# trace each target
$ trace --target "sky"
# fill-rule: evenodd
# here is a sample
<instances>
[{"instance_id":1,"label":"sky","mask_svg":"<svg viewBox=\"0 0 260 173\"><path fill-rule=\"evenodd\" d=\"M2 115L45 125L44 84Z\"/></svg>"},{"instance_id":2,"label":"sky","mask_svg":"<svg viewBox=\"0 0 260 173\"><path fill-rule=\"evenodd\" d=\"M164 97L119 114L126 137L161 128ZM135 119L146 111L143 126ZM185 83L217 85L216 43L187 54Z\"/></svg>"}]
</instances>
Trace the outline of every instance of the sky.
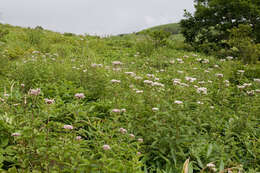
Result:
<instances>
[{"instance_id":1,"label":"sky","mask_svg":"<svg viewBox=\"0 0 260 173\"><path fill-rule=\"evenodd\" d=\"M130 33L154 26L164 24L176 22L180 21L183 17L184 9L186 9L190 12L194 12L193 0L1 0L0 13L0 22L18 26L30 27L41 26L46 29L47 29L59 32L69 32L79 34L104 35L112 35L126 33Z\"/></svg>"}]
</instances>

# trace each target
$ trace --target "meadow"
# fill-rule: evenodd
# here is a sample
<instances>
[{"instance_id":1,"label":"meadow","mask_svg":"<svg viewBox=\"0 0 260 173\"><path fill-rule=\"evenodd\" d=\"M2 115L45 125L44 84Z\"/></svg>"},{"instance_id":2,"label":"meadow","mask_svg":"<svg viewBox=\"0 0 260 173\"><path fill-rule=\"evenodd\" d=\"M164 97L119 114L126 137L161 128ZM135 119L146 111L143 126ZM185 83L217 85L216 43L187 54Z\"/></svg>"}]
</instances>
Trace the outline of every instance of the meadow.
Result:
<instances>
[{"instance_id":1,"label":"meadow","mask_svg":"<svg viewBox=\"0 0 260 173\"><path fill-rule=\"evenodd\" d=\"M161 44L147 34L130 34L119 36L103 37L66 33L62 34L46 30L39 27L32 29L0 24L0 31L0 172L20 173L25 172L60 172L69 173L73 172L110 173L187 173L198 172L239 173L246 172L251 173L260 172L260 64L245 65L234 57L225 57L219 58L186 50L181 35L172 35Z\"/></svg>"}]
</instances>

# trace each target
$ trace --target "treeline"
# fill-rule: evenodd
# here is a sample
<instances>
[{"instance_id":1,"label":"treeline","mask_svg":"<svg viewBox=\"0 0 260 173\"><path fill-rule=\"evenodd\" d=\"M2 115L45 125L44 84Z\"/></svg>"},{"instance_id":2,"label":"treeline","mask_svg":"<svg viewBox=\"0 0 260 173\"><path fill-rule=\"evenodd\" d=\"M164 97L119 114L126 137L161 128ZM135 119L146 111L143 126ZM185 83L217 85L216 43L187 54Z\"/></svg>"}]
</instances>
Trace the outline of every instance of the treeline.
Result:
<instances>
[{"instance_id":1,"label":"treeline","mask_svg":"<svg viewBox=\"0 0 260 173\"><path fill-rule=\"evenodd\" d=\"M192 46L195 50L210 54L214 54L220 56L231 56L236 57L247 63L256 63L260 56L260 0L195 0L195 12L193 15L187 11L185 11L185 19L181 20L180 24L182 29L181 32L184 36L187 43Z\"/></svg>"}]
</instances>

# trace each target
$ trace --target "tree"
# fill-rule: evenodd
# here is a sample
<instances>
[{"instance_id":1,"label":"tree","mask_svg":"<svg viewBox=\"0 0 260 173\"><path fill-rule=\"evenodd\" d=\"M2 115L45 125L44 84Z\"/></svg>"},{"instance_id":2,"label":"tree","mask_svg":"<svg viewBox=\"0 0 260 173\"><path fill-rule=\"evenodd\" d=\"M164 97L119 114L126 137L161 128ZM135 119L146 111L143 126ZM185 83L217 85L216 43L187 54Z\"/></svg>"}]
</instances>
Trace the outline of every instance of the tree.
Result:
<instances>
[{"instance_id":1,"label":"tree","mask_svg":"<svg viewBox=\"0 0 260 173\"><path fill-rule=\"evenodd\" d=\"M194 0L195 4L195 11L194 15L186 11L185 12L185 19L181 20L182 34L184 35L186 42L187 42L195 46L204 44L208 44L212 46L221 47L225 46L222 40L225 40L229 38L229 34L228 30L237 27L241 24L249 24L252 28L252 33L251 37L255 43L260 43L260 0Z\"/></svg>"}]
</instances>

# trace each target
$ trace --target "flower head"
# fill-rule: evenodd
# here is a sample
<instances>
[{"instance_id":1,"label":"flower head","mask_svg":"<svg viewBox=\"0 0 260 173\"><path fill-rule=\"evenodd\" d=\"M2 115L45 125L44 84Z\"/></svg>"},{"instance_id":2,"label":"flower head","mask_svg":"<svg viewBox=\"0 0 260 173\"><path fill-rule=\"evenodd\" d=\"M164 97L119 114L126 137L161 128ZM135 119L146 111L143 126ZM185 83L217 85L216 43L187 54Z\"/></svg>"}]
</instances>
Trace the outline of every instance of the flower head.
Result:
<instances>
[{"instance_id":1,"label":"flower head","mask_svg":"<svg viewBox=\"0 0 260 173\"><path fill-rule=\"evenodd\" d=\"M84 93L76 93L75 96L76 98L81 99L85 98L85 97Z\"/></svg>"},{"instance_id":2,"label":"flower head","mask_svg":"<svg viewBox=\"0 0 260 173\"><path fill-rule=\"evenodd\" d=\"M177 104L183 104L183 102L181 101L176 100L174 103Z\"/></svg>"},{"instance_id":3,"label":"flower head","mask_svg":"<svg viewBox=\"0 0 260 173\"><path fill-rule=\"evenodd\" d=\"M44 100L46 104L53 104L55 102L54 99L50 99L46 98Z\"/></svg>"},{"instance_id":4,"label":"flower head","mask_svg":"<svg viewBox=\"0 0 260 173\"><path fill-rule=\"evenodd\" d=\"M120 128L119 131L120 133L125 134L127 133L127 130L123 128Z\"/></svg>"},{"instance_id":5,"label":"flower head","mask_svg":"<svg viewBox=\"0 0 260 173\"><path fill-rule=\"evenodd\" d=\"M29 90L29 94L32 95L36 96L40 94L41 89L37 88L38 89L31 89Z\"/></svg>"},{"instance_id":6,"label":"flower head","mask_svg":"<svg viewBox=\"0 0 260 173\"><path fill-rule=\"evenodd\" d=\"M107 144L103 145L103 150L110 150L112 148L108 145Z\"/></svg>"},{"instance_id":7,"label":"flower head","mask_svg":"<svg viewBox=\"0 0 260 173\"><path fill-rule=\"evenodd\" d=\"M11 136L20 136L22 135L18 132L14 132L16 133L12 133Z\"/></svg>"},{"instance_id":8,"label":"flower head","mask_svg":"<svg viewBox=\"0 0 260 173\"><path fill-rule=\"evenodd\" d=\"M81 140L83 138L80 136L76 136L76 140Z\"/></svg>"},{"instance_id":9,"label":"flower head","mask_svg":"<svg viewBox=\"0 0 260 173\"><path fill-rule=\"evenodd\" d=\"M66 129L72 130L73 128L73 126L71 125L64 125L63 128Z\"/></svg>"}]
</instances>

